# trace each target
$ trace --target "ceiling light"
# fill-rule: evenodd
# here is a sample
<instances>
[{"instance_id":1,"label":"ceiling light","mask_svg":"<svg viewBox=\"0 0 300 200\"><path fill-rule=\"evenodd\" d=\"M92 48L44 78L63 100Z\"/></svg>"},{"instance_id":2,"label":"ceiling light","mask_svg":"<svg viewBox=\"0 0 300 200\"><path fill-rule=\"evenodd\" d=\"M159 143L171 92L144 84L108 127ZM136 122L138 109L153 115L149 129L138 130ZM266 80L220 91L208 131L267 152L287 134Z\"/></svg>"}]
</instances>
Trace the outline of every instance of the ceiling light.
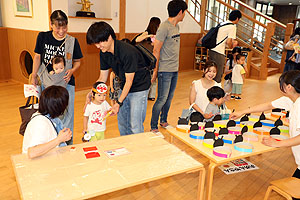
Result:
<instances>
[{"instance_id":1,"label":"ceiling light","mask_svg":"<svg viewBox=\"0 0 300 200\"><path fill-rule=\"evenodd\" d=\"M289 4L290 5L292 5L291 1Z\"/></svg>"}]
</instances>

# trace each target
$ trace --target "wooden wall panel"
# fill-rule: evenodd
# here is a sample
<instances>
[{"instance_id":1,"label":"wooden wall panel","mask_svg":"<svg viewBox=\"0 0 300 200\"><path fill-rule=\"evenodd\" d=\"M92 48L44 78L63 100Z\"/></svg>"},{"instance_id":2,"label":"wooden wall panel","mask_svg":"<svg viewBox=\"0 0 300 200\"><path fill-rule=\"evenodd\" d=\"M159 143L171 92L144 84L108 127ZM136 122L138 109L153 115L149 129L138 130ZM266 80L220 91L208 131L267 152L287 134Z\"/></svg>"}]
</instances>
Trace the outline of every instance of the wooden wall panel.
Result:
<instances>
[{"instance_id":1,"label":"wooden wall panel","mask_svg":"<svg viewBox=\"0 0 300 200\"><path fill-rule=\"evenodd\" d=\"M10 58L9 60L9 46L8 41L7 28L0 28L0 62L0 81L11 79Z\"/></svg>"},{"instance_id":2,"label":"wooden wall panel","mask_svg":"<svg viewBox=\"0 0 300 200\"><path fill-rule=\"evenodd\" d=\"M200 36L200 34L194 33L181 33L181 36L180 41L181 39L180 47L180 51L179 66L180 64L179 71L181 71L192 70L194 65L195 49L196 43Z\"/></svg>"},{"instance_id":3,"label":"wooden wall panel","mask_svg":"<svg viewBox=\"0 0 300 200\"><path fill-rule=\"evenodd\" d=\"M26 30L20 29L8 28L8 36L9 46L10 52L9 50L10 57L9 55L10 60L11 72L11 77L12 79L23 83L27 83L28 81L26 77L22 74L21 66L19 61L21 52L25 50L29 52L32 57L34 56L34 48L36 39L38 32L36 31Z\"/></svg>"},{"instance_id":4,"label":"wooden wall panel","mask_svg":"<svg viewBox=\"0 0 300 200\"><path fill-rule=\"evenodd\" d=\"M21 69L20 70L19 58L22 51L27 50L34 58L34 49L38 32L36 31L9 28L7 29L8 41L8 45L10 50L9 55L11 74L12 79L23 83L27 83L28 81L23 75ZM97 79L99 75L100 69L99 50L93 45L86 45L86 33L69 33L78 39L84 57L83 57L81 61L81 65L78 71L74 74L76 79L76 90L90 88ZM194 50L199 34L183 33L181 35L180 64L180 71L185 70L193 70L194 54ZM127 33L125 37L131 39L138 33Z\"/></svg>"}]
</instances>

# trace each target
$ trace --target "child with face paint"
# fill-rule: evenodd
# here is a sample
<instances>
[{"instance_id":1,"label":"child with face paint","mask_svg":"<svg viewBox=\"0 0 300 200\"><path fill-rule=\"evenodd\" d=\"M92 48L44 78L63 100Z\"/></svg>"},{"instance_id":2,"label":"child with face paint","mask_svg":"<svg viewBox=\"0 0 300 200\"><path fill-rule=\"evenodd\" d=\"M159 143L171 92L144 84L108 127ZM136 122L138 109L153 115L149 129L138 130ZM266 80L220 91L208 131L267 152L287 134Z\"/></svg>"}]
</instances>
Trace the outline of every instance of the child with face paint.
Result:
<instances>
[{"instance_id":1,"label":"child with face paint","mask_svg":"<svg viewBox=\"0 0 300 200\"><path fill-rule=\"evenodd\" d=\"M106 117L109 112L111 109L111 107L106 100L107 91L108 89L106 84L102 82L97 82L93 85L92 92L92 102L86 106L84 114L84 119L83 132L84 134L83 141L94 141L104 139L104 133L106 129Z\"/></svg>"}]
</instances>

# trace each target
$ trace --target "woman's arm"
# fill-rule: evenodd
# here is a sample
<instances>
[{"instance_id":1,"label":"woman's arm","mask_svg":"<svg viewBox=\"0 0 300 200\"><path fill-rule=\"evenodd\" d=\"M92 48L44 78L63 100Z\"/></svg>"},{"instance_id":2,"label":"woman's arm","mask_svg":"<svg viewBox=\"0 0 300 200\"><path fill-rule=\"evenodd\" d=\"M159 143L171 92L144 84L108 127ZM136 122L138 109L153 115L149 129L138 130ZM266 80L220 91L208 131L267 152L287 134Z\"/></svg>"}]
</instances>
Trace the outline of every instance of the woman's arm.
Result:
<instances>
[{"instance_id":1,"label":"woman's arm","mask_svg":"<svg viewBox=\"0 0 300 200\"><path fill-rule=\"evenodd\" d=\"M271 103L272 102L266 102L268 103L264 103L253 107L249 107L249 108L244 110L232 113L231 113L229 118L234 120L238 118L247 113L262 112L268 110L274 109L274 108Z\"/></svg>"},{"instance_id":2,"label":"woman's arm","mask_svg":"<svg viewBox=\"0 0 300 200\"><path fill-rule=\"evenodd\" d=\"M28 153L27 151L28 156L30 159L38 157L43 155L50 151L52 149L59 145L62 141L63 142L70 140L72 136L72 131L68 128L63 128L65 129L61 130L56 138L46 143L38 145L31 147L28 148Z\"/></svg>"},{"instance_id":3,"label":"woman's arm","mask_svg":"<svg viewBox=\"0 0 300 200\"><path fill-rule=\"evenodd\" d=\"M300 145L300 135L297 136L292 138L291 138L279 141L275 140L274 138L268 137L264 137L262 141L262 143L268 146L275 147L289 147L293 146Z\"/></svg>"},{"instance_id":4,"label":"woman's arm","mask_svg":"<svg viewBox=\"0 0 300 200\"><path fill-rule=\"evenodd\" d=\"M135 42L138 43L146 39L147 38L152 37L150 36L154 36L151 34L149 35L147 31L145 32L142 33L142 34L137 37L136 36Z\"/></svg>"},{"instance_id":5,"label":"woman's arm","mask_svg":"<svg viewBox=\"0 0 300 200\"><path fill-rule=\"evenodd\" d=\"M32 77L31 83L32 85L36 85L38 84L37 75L38 70L41 64L41 55L36 53L35 53L33 61Z\"/></svg>"},{"instance_id":6,"label":"woman's arm","mask_svg":"<svg viewBox=\"0 0 300 200\"><path fill-rule=\"evenodd\" d=\"M196 92L195 88L195 84L192 84L192 85L190 92L189 99L189 103L191 106L194 102L194 104L192 108L196 110L198 112L199 112L204 116L205 113L200 108L195 102L197 93Z\"/></svg>"}]
</instances>

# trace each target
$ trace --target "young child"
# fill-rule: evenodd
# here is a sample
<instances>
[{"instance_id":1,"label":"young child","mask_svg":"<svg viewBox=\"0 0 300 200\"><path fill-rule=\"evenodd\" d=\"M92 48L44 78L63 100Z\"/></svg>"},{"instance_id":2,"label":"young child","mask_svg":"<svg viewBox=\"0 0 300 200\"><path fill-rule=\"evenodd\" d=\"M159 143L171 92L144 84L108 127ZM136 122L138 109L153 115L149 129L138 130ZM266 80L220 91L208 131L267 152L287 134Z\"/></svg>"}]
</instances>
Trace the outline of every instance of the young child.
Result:
<instances>
[{"instance_id":1,"label":"young child","mask_svg":"<svg viewBox=\"0 0 300 200\"><path fill-rule=\"evenodd\" d=\"M190 91L189 102L192 106L194 110L201 113L204 117L204 118L208 119L212 117L212 113L211 115L207 114L205 114L205 110L208 104L209 104L209 100L207 97L207 90L213 86L217 86L221 87L221 84L214 81L214 79L217 73L217 68L215 62L211 61L207 61L204 66L203 68L203 72L202 76L203 77L198 80L193 81L192 86Z\"/></svg>"},{"instance_id":2,"label":"young child","mask_svg":"<svg viewBox=\"0 0 300 200\"><path fill-rule=\"evenodd\" d=\"M234 99L239 100L241 99L240 95L242 94L242 88L245 77L245 73L246 73L243 66L245 63L245 56L241 54L239 54L236 56L236 60L237 64L233 67L232 74L232 84L233 82L232 93L231 98Z\"/></svg>"},{"instance_id":3,"label":"young child","mask_svg":"<svg viewBox=\"0 0 300 200\"><path fill-rule=\"evenodd\" d=\"M217 86L214 86L207 90L207 96L210 102L209 103L206 108L205 113L206 114L208 114L212 117L208 119L205 119L205 121L212 121L215 115L220 114L220 108L219 108L223 103L224 105L225 99L225 91L221 88Z\"/></svg>"},{"instance_id":4,"label":"young child","mask_svg":"<svg viewBox=\"0 0 300 200\"><path fill-rule=\"evenodd\" d=\"M224 83L224 87L223 87L225 92L227 93L231 93L232 89L232 70L236 63L236 57L237 55L242 53L241 47L237 47L239 46L235 47L234 47L231 54L228 55L228 60L225 66L224 72L225 76L224 79L225 79Z\"/></svg>"},{"instance_id":5,"label":"young child","mask_svg":"<svg viewBox=\"0 0 300 200\"><path fill-rule=\"evenodd\" d=\"M53 70L49 72L51 75L56 74L62 73L64 71L65 67L65 59L64 57L60 55L56 55L52 60L53 66Z\"/></svg>"},{"instance_id":6,"label":"young child","mask_svg":"<svg viewBox=\"0 0 300 200\"><path fill-rule=\"evenodd\" d=\"M92 102L86 106L84 114L84 118L83 131L85 135L84 136L83 141L94 141L104 139L104 133L106 129L106 121L105 117L110 110L111 110L111 106L107 103L106 99L107 87L105 83L101 82L97 82L93 85L92 92Z\"/></svg>"},{"instance_id":7,"label":"young child","mask_svg":"<svg viewBox=\"0 0 300 200\"><path fill-rule=\"evenodd\" d=\"M271 102L266 103L252 107L242 111L232 113L230 116L231 119L236 119L246 113L261 112L272 109L277 108L281 108L290 111L289 120L289 128L290 138L284 140L278 141L270 137L264 137L262 143L268 146L275 147L292 147L292 151L295 158L296 163L298 167L292 176L300 179L300 70L292 70L283 73L279 78L280 90L283 92L284 96Z\"/></svg>"},{"instance_id":8,"label":"young child","mask_svg":"<svg viewBox=\"0 0 300 200\"><path fill-rule=\"evenodd\" d=\"M53 70L48 73L42 73L41 75L43 82L43 86L46 88L53 85L65 87L65 89L68 83L64 80L65 75L66 77L65 70L66 72L65 65L65 59L64 57L60 55L57 55L52 58Z\"/></svg>"}]
</instances>

